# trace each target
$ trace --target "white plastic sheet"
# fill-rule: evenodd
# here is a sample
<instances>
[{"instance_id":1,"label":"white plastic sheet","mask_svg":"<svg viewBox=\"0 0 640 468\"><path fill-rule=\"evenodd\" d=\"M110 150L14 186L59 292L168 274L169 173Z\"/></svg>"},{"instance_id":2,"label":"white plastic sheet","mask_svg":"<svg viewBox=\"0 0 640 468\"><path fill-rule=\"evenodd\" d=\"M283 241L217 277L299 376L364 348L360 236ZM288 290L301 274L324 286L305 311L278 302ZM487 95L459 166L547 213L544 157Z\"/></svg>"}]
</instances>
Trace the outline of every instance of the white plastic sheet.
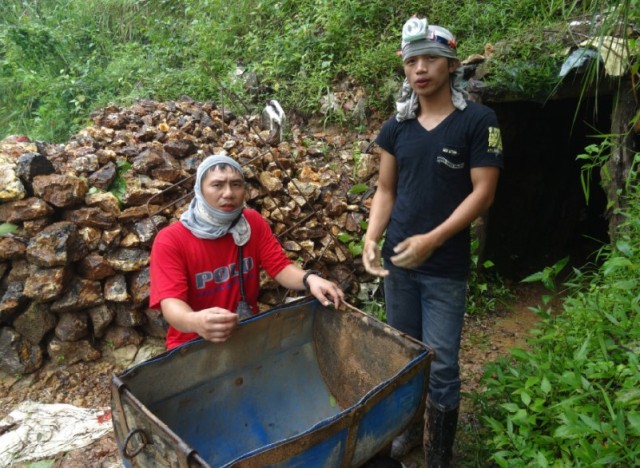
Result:
<instances>
[{"instance_id":1,"label":"white plastic sheet","mask_svg":"<svg viewBox=\"0 0 640 468\"><path fill-rule=\"evenodd\" d=\"M67 404L45 404L29 401L22 403L0 422L0 466L9 467L16 463L29 461L53 456L59 453L83 447L112 431L111 414L110 409L86 409Z\"/></svg>"},{"instance_id":2,"label":"white plastic sheet","mask_svg":"<svg viewBox=\"0 0 640 468\"><path fill-rule=\"evenodd\" d=\"M629 65L629 43L622 38L607 36L601 36L587 39L579 44L580 47L574 50L565 61L559 74L560 77L564 77L570 70L584 65L588 59L598 58L602 60L606 74L610 76L617 77L622 76L626 71Z\"/></svg>"},{"instance_id":3,"label":"white plastic sheet","mask_svg":"<svg viewBox=\"0 0 640 468\"><path fill-rule=\"evenodd\" d=\"M607 75L617 77L621 76L626 72L628 65L628 56L629 44L622 38L607 36L589 38L578 45L582 47L590 47L594 48L599 52L600 56L604 62L605 68Z\"/></svg>"}]
</instances>

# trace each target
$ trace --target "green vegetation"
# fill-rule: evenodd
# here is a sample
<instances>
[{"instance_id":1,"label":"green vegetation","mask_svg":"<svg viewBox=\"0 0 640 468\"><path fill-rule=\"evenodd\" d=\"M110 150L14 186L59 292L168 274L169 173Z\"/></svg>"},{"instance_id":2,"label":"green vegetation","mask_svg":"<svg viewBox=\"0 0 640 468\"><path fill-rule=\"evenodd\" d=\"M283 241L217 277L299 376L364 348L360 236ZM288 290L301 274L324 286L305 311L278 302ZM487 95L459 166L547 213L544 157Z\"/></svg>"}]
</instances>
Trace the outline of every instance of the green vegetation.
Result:
<instances>
[{"instance_id":1,"label":"green vegetation","mask_svg":"<svg viewBox=\"0 0 640 468\"><path fill-rule=\"evenodd\" d=\"M511 292L505 285L502 278L496 272L492 271L494 264L491 260L484 260L481 264L478 250L480 246L480 239L476 236L472 235L471 250L471 270L468 282L468 288L466 308L467 315L478 316L498 311L500 305L506 304L514 296Z\"/></svg>"},{"instance_id":2,"label":"green vegetation","mask_svg":"<svg viewBox=\"0 0 640 468\"><path fill-rule=\"evenodd\" d=\"M526 350L513 348L509 356L489 365L483 378L484 391L472 397L485 424L476 439L478 459L489 459L500 467L541 466L637 466L640 459L640 274L640 188L637 184L640 154L635 152L624 186L617 189L618 203L609 200L608 207L626 220L619 225L612 244L602 247L597 253L599 266L574 270L570 278L563 283L565 297L560 311L551 310L549 297L534 311L541 319ZM582 188L587 202L592 189L587 181L593 170L600 171L603 181L611 181L607 163L615 150L613 140L623 141L625 135L600 135L601 143L588 146L577 158L582 164ZM599 33L605 36L615 29L628 31L629 17L637 17L637 3L625 1L606 11ZM567 263L567 258L523 280L542 282L553 294L556 290L556 279ZM583 90L597 85L597 64L586 71ZM638 66L637 61L630 66L632 78L637 76ZM630 39L630 50L636 48L636 39ZM637 125L637 114L629 124Z\"/></svg>"},{"instance_id":3,"label":"green vegetation","mask_svg":"<svg viewBox=\"0 0 640 468\"><path fill-rule=\"evenodd\" d=\"M605 252L601 252L604 261L599 269L588 274L576 271L573 278L565 284L569 293L563 302L562 311L553 312L549 307L535 310L541 319L529 350L514 349L508 359L501 359L488 367L484 380L487 389L475 398L488 428L486 436L491 457L499 466L636 466L640 457L640 246L640 189L636 184L629 195L629 209L624 214L626 221L620 228L618 241ZM636 155L634 178L640 162L640 156Z\"/></svg>"},{"instance_id":4,"label":"green vegetation","mask_svg":"<svg viewBox=\"0 0 640 468\"><path fill-rule=\"evenodd\" d=\"M10 134L28 134L31 138L55 142L64 141L87 123L90 112L110 102L126 106L139 97L170 101L186 94L196 100L212 100L232 106L222 89L234 91L246 102L261 107L267 98L277 98L286 109L305 115L318 114L323 96L338 82L348 77L367 91L370 111L390 112L401 69L396 52L399 48L399 32L408 15L416 12L427 17L429 21L449 28L459 36L460 58L483 52L486 43L494 44L496 52L489 68L491 80L508 89L544 99L557 83L558 54L571 40L566 19L580 15L589 16L619 2L546 0L493 0L486 2L444 0L430 4L414 0L399 3L379 0L251 0L235 2L216 0L2 0L0 10L0 138ZM348 123L349 117L340 110L325 115L325 122ZM248 86L250 76L257 76L257 82Z\"/></svg>"},{"instance_id":5,"label":"green vegetation","mask_svg":"<svg viewBox=\"0 0 640 468\"><path fill-rule=\"evenodd\" d=\"M4 223L0 224L0 237L3 236L14 233L18 230L18 226L11 223Z\"/></svg>"},{"instance_id":6,"label":"green vegetation","mask_svg":"<svg viewBox=\"0 0 640 468\"><path fill-rule=\"evenodd\" d=\"M564 298L560 311L551 310L551 296L544 297L543 306L533 309L541 319L526 350L513 348L509 357L490 364L483 377L484 391L473 395L473 401L485 424L474 436L478 442L474 448L476 460L489 460L502 467L547 466L637 466L640 457L640 372L638 359L640 348L640 188L637 183L640 164L640 153L635 152L624 185L617 190L618 204L609 199L608 209L613 209L625 219L618 227L611 245L604 246L597 252L598 266L573 270L572 276L562 284ZM600 143L587 146L577 159L582 162L581 184L587 203L592 189L588 180L593 171L600 171L603 181L610 182L608 162L615 150L615 141L623 141L626 135L599 135ZM557 263L527 277L524 282L540 281L554 295L557 290L556 281L568 262L567 257ZM632 4L623 2L604 23L609 27L614 24L627 26ZM584 89L596 84L595 66L588 70L583 85ZM638 63L631 63L632 76L637 76ZM638 114L629 121L630 127L637 124ZM635 47L635 40L630 40L631 48Z\"/></svg>"},{"instance_id":7,"label":"green vegetation","mask_svg":"<svg viewBox=\"0 0 640 468\"><path fill-rule=\"evenodd\" d=\"M121 205L126 194L127 187L125 178L122 176L131 168L131 164L127 162L122 162L118 161L117 164L116 176L108 190L118 199Z\"/></svg>"}]
</instances>

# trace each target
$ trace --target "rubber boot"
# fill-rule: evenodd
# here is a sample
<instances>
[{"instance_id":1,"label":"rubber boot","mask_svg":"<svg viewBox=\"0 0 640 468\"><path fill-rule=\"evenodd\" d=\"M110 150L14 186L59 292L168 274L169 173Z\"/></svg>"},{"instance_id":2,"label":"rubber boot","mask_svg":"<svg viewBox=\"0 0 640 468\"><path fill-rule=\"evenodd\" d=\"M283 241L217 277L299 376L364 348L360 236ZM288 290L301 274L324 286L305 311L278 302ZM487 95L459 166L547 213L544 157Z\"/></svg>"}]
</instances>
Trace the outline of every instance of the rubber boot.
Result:
<instances>
[{"instance_id":1,"label":"rubber boot","mask_svg":"<svg viewBox=\"0 0 640 468\"><path fill-rule=\"evenodd\" d=\"M424 433L424 421L421 417L420 420L414 422L403 432L394 438L391 446L390 455L392 459L399 460L407 455L415 448L423 445Z\"/></svg>"},{"instance_id":2,"label":"rubber boot","mask_svg":"<svg viewBox=\"0 0 640 468\"><path fill-rule=\"evenodd\" d=\"M427 468L450 468L453 455L453 446L457 427L458 415L458 408L445 411L440 410L435 404L428 402L425 432L425 459Z\"/></svg>"},{"instance_id":3,"label":"rubber boot","mask_svg":"<svg viewBox=\"0 0 640 468\"><path fill-rule=\"evenodd\" d=\"M401 462L383 454L379 454L374 457L368 461L361 465L361 468L403 468L404 466Z\"/></svg>"}]
</instances>

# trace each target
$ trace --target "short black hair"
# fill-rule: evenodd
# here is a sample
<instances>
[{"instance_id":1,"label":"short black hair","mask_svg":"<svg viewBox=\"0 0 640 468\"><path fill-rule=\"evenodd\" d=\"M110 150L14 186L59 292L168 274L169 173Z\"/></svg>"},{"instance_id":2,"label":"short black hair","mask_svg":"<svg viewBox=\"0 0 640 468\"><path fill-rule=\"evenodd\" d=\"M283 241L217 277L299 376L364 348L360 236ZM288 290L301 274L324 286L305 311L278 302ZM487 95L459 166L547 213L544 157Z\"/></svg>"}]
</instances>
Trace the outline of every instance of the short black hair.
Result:
<instances>
[{"instance_id":1,"label":"short black hair","mask_svg":"<svg viewBox=\"0 0 640 468\"><path fill-rule=\"evenodd\" d=\"M244 181L244 174L235 167L229 164L221 162L221 163L216 164L207 169L204 175L205 175L218 169L224 171L229 168L238 173L242 176Z\"/></svg>"}]
</instances>

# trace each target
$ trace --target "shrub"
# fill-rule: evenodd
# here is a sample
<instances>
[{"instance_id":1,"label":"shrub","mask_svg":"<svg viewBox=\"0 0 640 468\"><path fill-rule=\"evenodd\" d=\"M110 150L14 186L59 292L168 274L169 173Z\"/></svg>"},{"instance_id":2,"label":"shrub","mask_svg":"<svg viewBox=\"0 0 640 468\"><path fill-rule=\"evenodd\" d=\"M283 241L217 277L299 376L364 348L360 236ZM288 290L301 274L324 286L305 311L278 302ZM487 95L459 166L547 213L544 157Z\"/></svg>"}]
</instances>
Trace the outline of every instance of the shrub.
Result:
<instances>
[{"instance_id":1,"label":"shrub","mask_svg":"<svg viewBox=\"0 0 640 468\"><path fill-rule=\"evenodd\" d=\"M91 111L112 101L124 106L139 97L169 100L188 95L194 99L223 101L225 87L239 93L245 105L262 108L266 99L278 99L287 111L307 115L318 114L323 96L347 76L365 89L370 109L388 114L393 108L389 87L400 79L401 65L397 55L400 29L410 13L425 15L430 22L450 28L460 39L459 57L481 52L486 42L496 42L508 35L514 38L491 70L494 82L506 88L541 96L555 83L557 57L538 45L543 42L542 33L532 36L529 30L539 31L578 12L578 4L551 0L503 0L456 2L449 0L428 4L414 0L396 4L380 0L340 0L332 1L254 0L235 2L216 0L153 0L142 2L131 0L46 0L35 2L5 0L0 3L0 84L7 92L0 94L0 139L9 133L27 133L33 138L62 141L79 129ZM260 82L258 89L242 90L243 72L255 72ZM349 119L336 115L339 124Z\"/></svg>"},{"instance_id":2,"label":"shrub","mask_svg":"<svg viewBox=\"0 0 640 468\"><path fill-rule=\"evenodd\" d=\"M631 188L625 222L621 227L619 240L603 255L605 260L598 270L573 280L560 313L541 308L536 311L542 320L531 342L530 350L514 349L509 359L502 359L488 366L484 379L487 390L474 396L491 432L489 446L493 454L492 458L499 466L583 466L604 465L633 466L640 457L640 369L638 356L640 351L640 247L637 240L640 236L640 190L636 185Z\"/></svg>"}]
</instances>

